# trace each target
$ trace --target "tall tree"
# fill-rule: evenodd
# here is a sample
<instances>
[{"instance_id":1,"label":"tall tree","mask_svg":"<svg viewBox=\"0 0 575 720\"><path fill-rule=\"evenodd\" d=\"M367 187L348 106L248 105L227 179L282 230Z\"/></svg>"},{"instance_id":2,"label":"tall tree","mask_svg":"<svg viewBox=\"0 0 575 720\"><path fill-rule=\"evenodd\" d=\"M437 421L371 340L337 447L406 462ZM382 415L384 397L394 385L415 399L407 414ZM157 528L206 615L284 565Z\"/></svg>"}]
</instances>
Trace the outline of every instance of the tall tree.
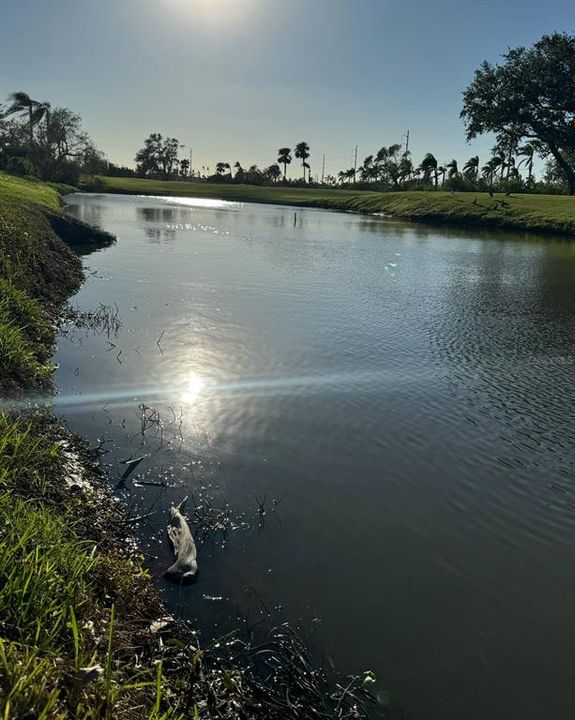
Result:
<instances>
[{"instance_id":1,"label":"tall tree","mask_svg":"<svg viewBox=\"0 0 575 720\"><path fill-rule=\"evenodd\" d=\"M284 167L283 179L286 181L287 165L291 163L292 159L291 154L291 149L287 147L283 147L278 150L278 158L277 160L278 164L282 164Z\"/></svg>"},{"instance_id":2,"label":"tall tree","mask_svg":"<svg viewBox=\"0 0 575 720\"><path fill-rule=\"evenodd\" d=\"M400 184L410 179L413 172L413 164L411 160L409 151L403 153L400 160L399 165L399 178Z\"/></svg>"},{"instance_id":3,"label":"tall tree","mask_svg":"<svg viewBox=\"0 0 575 720\"><path fill-rule=\"evenodd\" d=\"M294 154L296 158L300 159L302 161L303 175L303 179L305 183L306 177L306 167L309 167L306 162L310 155L310 148L307 142L303 141L296 145Z\"/></svg>"},{"instance_id":4,"label":"tall tree","mask_svg":"<svg viewBox=\"0 0 575 720\"><path fill-rule=\"evenodd\" d=\"M245 177L245 172L239 161L235 161L234 166L235 171L234 178L235 182L240 183L244 181Z\"/></svg>"},{"instance_id":5,"label":"tall tree","mask_svg":"<svg viewBox=\"0 0 575 720\"><path fill-rule=\"evenodd\" d=\"M274 163L267 168L264 172L265 177L272 182L277 182L281 177L282 173L280 168L278 164Z\"/></svg>"},{"instance_id":6,"label":"tall tree","mask_svg":"<svg viewBox=\"0 0 575 720\"><path fill-rule=\"evenodd\" d=\"M497 151L497 148L494 148L492 157L488 164L490 164L495 170L500 169L500 180L503 180L503 174L505 169L507 165L505 158L503 154Z\"/></svg>"},{"instance_id":7,"label":"tall tree","mask_svg":"<svg viewBox=\"0 0 575 720\"><path fill-rule=\"evenodd\" d=\"M399 187L399 183L402 176L401 160L399 156L401 148L401 144L394 144L388 147L382 147L377 153L375 159L375 163L378 175L381 180L396 188Z\"/></svg>"},{"instance_id":8,"label":"tall tree","mask_svg":"<svg viewBox=\"0 0 575 720\"><path fill-rule=\"evenodd\" d=\"M525 164L528 170L528 177L527 182L531 184L533 173L533 165L535 153L535 149L532 144L528 143L518 148L518 156L524 158L518 162L518 167Z\"/></svg>"},{"instance_id":9,"label":"tall tree","mask_svg":"<svg viewBox=\"0 0 575 720\"><path fill-rule=\"evenodd\" d=\"M19 91L11 94L8 99L11 103L10 107L6 110L6 115L18 113L27 115L28 121L29 145L32 146L34 142L34 126L45 116L49 117L50 109L50 103L33 100L26 92Z\"/></svg>"},{"instance_id":10,"label":"tall tree","mask_svg":"<svg viewBox=\"0 0 575 720\"><path fill-rule=\"evenodd\" d=\"M461 115L465 122L468 141L485 132L495 132L499 140L513 136L532 142L538 153L545 157L551 155L562 169L568 182L570 193L575 193L575 164L572 158L572 150L575 145L575 125L572 121L573 97L573 78L575 74L575 36L564 33L555 33L543 37L530 48L520 47L508 51L504 56L505 63L495 66L485 61L476 72L474 79L464 93Z\"/></svg>"},{"instance_id":11,"label":"tall tree","mask_svg":"<svg viewBox=\"0 0 575 720\"><path fill-rule=\"evenodd\" d=\"M469 180L477 180L478 176L480 163L479 162L479 156L472 156L466 163L463 168L463 173L465 177Z\"/></svg>"},{"instance_id":12,"label":"tall tree","mask_svg":"<svg viewBox=\"0 0 575 720\"><path fill-rule=\"evenodd\" d=\"M373 155L368 155L364 160L359 170L360 174L360 178L362 182L369 182L374 176L374 170Z\"/></svg>"},{"instance_id":13,"label":"tall tree","mask_svg":"<svg viewBox=\"0 0 575 720\"><path fill-rule=\"evenodd\" d=\"M178 152L181 146L180 142L176 138L164 137L159 133L152 133L144 142L144 147L139 150L135 157L138 173L145 175L151 173L156 173L161 174L163 178L169 177L178 163Z\"/></svg>"},{"instance_id":14,"label":"tall tree","mask_svg":"<svg viewBox=\"0 0 575 720\"><path fill-rule=\"evenodd\" d=\"M448 172L448 179L458 178L459 176L458 164L456 160L452 159L448 164L447 162L446 168Z\"/></svg>"},{"instance_id":15,"label":"tall tree","mask_svg":"<svg viewBox=\"0 0 575 720\"><path fill-rule=\"evenodd\" d=\"M433 174L434 180L434 185L437 189L438 181L438 163L436 159L433 154L427 153L421 163L420 168L423 173L425 181L426 179L428 182Z\"/></svg>"},{"instance_id":16,"label":"tall tree","mask_svg":"<svg viewBox=\"0 0 575 720\"><path fill-rule=\"evenodd\" d=\"M496 157L492 157L481 169L482 175L484 179L488 181L489 186L490 190L492 189L494 177L501 163L500 158Z\"/></svg>"}]
</instances>

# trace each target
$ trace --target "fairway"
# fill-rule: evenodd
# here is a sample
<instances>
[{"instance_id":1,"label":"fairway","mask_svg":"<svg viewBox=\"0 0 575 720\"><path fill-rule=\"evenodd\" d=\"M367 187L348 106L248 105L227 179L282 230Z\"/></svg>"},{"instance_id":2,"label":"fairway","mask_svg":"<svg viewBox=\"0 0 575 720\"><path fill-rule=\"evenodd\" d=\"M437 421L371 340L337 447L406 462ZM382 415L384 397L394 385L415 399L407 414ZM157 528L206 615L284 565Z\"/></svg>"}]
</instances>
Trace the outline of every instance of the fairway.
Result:
<instances>
[{"instance_id":1,"label":"fairway","mask_svg":"<svg viewBox=\"0 0 575 720\"><path fill-rule=\"evenodd\" d=\"M229 184L196 183L181 181L167 181L112 177L98 177L84 180L83 187L87 191L150 195L206 197L233 201L278 204L322 208L371 214L378 213L420 222L478 226L571 236L575 228L575 199L566 195L505 194L496 192L491 198L488 193L429 191L377 192L337 189L302 188Z\"/></svg>"}]
</instances>

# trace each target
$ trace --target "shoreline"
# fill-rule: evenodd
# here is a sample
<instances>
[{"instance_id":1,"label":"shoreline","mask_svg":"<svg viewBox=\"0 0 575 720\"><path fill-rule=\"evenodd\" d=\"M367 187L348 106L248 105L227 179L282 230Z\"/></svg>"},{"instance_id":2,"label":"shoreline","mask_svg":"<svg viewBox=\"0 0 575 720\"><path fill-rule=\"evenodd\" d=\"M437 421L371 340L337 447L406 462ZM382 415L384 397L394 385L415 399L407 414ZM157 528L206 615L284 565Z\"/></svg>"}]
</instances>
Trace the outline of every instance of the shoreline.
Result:
<instances>
[{"instance_id":1,"label":"shoreline","mask_svg":"<svg viewBox=\"0 0 575 720\"><path fill-rule=\"evenodd\" d=\"M114 495L113 485L100 464L100 452L75 435L47 409L16 412L17 401L28 391L49 390L52 386L50 358L66 301L85 281L81 258L70 249L101 248L116 240L107 233L63 215L58 209L60 188L50 188L47 184L0 175L0 310L12 313L0 334L0 350L21 342L20 364L8 364L12 356L0 353L2 404L0 408L0 612L0 715L13 718L44 717L168 720L198 719L309 720L344 717L353 705L363 709L359 717L392 717L368 691L374 680L369 672L340 679L336 672L316 668L303 641L286 625L271 627L271 618L255 638L252 630L233 633L202 649L193 628L170 614L138 548L134 528L139 518L128 517L127 506ZM262 647L272 660L261 661Z\"/></svg>"},{"instance_id":2,"label":"shoreline","mask_svg":"<svg viewBox=\"0 0 575 720\"><path fill-rule=\"evenodd\" d=\"M399 192L374 192L366 190L327 189L274 186L264 186L232 184L196 183L184 181L159 181L136 178L96 177L82 181L81 189L87 192L135 195L199 197L240 202L285 205L359 213L424 224L482 228L547 235L572 239L575 232L575 201L571 196L494 193L493 197L480 192L411 191Z\"/></svg>"}]
</instances>

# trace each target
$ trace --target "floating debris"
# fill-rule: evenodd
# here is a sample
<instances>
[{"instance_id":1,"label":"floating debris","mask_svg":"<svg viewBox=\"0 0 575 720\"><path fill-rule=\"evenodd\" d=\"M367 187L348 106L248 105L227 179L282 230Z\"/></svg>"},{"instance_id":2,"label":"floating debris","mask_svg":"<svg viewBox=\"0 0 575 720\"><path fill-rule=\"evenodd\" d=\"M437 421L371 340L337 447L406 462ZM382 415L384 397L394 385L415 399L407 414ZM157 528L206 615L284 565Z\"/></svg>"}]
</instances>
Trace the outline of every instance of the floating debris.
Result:
<instances>
[{"instance_id":1,"label":"floating debris","mask_svg":"<svg viewBox=\"0 0 575 720\"><path fill-rule=\"evenodd\" d=\"M172 506L170 509L170 518L167 529L168 538L175 554L177 560L165 571L165 577L180 582L190 582L194 580L198 571L196 546L188 524L185 518L181 512L181 508L187 500L187 496L178 506Z\"/></svg>"}]
</instances>

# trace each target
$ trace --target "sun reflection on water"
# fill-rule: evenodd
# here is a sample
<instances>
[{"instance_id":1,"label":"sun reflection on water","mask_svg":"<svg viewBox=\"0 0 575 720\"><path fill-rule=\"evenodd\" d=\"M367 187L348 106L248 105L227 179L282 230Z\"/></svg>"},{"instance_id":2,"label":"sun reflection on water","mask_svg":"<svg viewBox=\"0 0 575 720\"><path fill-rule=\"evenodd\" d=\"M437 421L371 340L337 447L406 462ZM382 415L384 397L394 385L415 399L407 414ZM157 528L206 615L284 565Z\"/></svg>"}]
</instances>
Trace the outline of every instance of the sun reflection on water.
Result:
<instances>
[{"instance_id":1,"label":"sun reflection on water","mask_svg":"<svg viewBox=\"0 0 575 720\"><path fill-rule=\"evenodd\" d=\"M196 404L206 385L205 381L196 373L191 373L188 377L183 390L181 400L188 405L192 405Z\"/></svg>"}]
</instances>

